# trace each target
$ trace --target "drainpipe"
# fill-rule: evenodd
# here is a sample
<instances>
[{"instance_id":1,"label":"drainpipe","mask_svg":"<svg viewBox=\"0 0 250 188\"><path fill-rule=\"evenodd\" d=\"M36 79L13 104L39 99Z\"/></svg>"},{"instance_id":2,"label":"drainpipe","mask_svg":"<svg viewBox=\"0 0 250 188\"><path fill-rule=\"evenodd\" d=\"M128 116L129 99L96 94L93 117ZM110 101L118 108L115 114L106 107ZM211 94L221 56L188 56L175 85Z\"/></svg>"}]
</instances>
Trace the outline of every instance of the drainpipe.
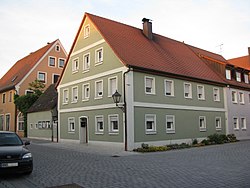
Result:
<instances>
[{"instance_id":1,"label":"drainpipe","mask_svg":"<svg viewBox=\"0 0 250 188\"><path fill-rule=\"evenodd\" d=\"M125 77L128 72L130 72L131 68L129 67L127 71L123 73L123 82L124 98L124 107L125 123L124 127L125 131L124 129L125 133L124 131L125 143L125 151L126 151L128 150L127 145L127 108L126 104L127 106L126 101L126 82Z\"/></svg>"}]
</instances>

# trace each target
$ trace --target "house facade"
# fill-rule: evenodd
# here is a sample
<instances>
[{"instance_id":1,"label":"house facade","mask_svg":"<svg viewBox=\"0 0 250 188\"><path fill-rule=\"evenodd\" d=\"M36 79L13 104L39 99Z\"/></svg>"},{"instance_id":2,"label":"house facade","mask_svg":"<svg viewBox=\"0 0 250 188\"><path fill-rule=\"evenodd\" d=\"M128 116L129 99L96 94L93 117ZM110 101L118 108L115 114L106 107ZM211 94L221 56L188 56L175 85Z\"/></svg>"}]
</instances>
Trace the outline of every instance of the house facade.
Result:
<instances>
[{"instance_id":1,"label":"house facade","mask_svg":"<svg viewBox=\"0 0 250 188\"><path fill-rule=\"evenodd\" d=\"M138 147L143 143L155 145L160 145L173 143L190 142L194 139L202 139L214 133L226 134L226 114L224 90L227 83L216 73L184 43L177 41L152 33L152 23L147 19L143 19L143 30L110 20L86 13L83 19L72 46L68 59L58 86L59 140L80 143L109 144L121 146L128 150ZM121 100L117 107L111 96L117 91L121 94Z\"/></svg>"},{"instance_id":2,"label":"house facade","mask_svg":"<svg viewBox=\"0 0 250 188\"><path fill-rule=\"evenodd\" d=\"M24 95L30 92L28 88L30 83L37 79L41 81L46 85L45 89L51 84L57 82L60 76L64 66L66 60L67 54L64 48L59 40L56 40L50 43L16 62L5 75L1 78L0 83L0 99L1 97L0 106L0 130L5 130L17 132L21 136L23 136L24 124L23 115L16 108L14 101L14 94Z\"/></svg>"}]
</instances>

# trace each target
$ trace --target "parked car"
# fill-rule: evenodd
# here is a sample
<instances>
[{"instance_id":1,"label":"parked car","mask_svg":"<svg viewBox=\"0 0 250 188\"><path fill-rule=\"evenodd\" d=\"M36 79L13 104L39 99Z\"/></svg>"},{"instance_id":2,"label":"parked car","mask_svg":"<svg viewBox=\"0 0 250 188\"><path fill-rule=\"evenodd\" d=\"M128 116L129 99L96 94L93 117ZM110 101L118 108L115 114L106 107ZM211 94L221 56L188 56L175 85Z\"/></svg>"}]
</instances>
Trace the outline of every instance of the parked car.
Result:
<instances>
[{"instance_id":1,"label":"parked car","mask_svg":"<svg viewBox=\"0 0 250 188\"><path fill-rule=\"evenodd\" d=\"M31 143L28 141L23 142L19 136L16 133L7 131L0 131L0 174L17 173L23 173L28 174L32 173L33 167L33 160L31 152L25 147Z\"/></svg>"}]
</instances>

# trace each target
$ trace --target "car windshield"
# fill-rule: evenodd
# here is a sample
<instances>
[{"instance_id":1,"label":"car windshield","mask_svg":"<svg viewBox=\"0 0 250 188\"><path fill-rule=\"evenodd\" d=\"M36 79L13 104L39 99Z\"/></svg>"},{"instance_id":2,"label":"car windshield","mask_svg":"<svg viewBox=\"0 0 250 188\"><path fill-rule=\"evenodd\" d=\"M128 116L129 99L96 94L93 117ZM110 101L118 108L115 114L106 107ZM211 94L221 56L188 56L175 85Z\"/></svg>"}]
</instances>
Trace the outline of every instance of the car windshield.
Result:
<instances>
[{"instance_id":1,"label":"car windshield","mask_svg":"<svg viewBox=\"0 0 250 188\"><path fill-rule=\"evenodd\" d=\"M0 146L18 146L23 144L21 139L14 133L0 133Z\"/></svg>"}]
</instances>

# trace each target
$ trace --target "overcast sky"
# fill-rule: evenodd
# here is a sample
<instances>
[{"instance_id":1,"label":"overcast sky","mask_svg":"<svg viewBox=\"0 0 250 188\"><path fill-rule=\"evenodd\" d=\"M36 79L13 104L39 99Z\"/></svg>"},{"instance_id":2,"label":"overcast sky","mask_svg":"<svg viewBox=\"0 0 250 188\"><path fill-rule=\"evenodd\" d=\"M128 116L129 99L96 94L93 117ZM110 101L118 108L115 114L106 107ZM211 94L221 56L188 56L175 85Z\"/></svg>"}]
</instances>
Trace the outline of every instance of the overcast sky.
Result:
<instances>
[{"instance_id":1,"label":"overcast sky","mask_svg":"<svg viewBox=\"0 0 250 188\"><path fill-rule=\"evenodd\" d=\"M117 0L0 0L0 78L20 59L26 56L31 52L45 46L47 42L51 42L59 38L68 53L85 12L87 12L140 28L142 28L142 18L145 17L153 20L153 32L160 34L165 36L212 52L221 54L227 59L248 55L247 47L250 47L250 0L127 0L123 1Z\"/></svg>"}]
</instances>

